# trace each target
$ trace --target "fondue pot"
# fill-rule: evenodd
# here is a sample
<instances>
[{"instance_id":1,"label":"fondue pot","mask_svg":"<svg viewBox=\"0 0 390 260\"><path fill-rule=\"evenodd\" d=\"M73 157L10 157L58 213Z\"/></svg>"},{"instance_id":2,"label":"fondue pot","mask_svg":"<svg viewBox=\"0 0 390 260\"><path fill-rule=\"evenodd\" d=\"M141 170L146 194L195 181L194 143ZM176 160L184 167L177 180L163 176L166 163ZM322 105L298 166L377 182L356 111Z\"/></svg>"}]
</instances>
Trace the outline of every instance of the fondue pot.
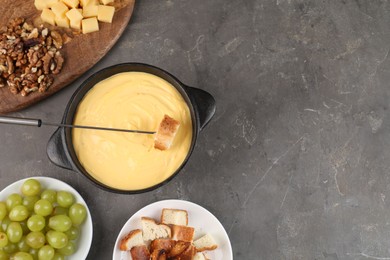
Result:
<instances>
[{"instance_id":1,"label":"fondue pot","mask_svg":"<svg viewBox=\"0 0 390 260\"><path fill-rule=\"evenodd\" d=\"M125 190L113 188L102 183L97 180L90 174L86 171L79 161L74 149L72 139L72 129L68 128L59 127L52 136L49 141L47 147L47 153L51 162L60 167L74 171L82 174L98 186L108 191L120 193L132 194L145 192L153 190L165 184L177 175L187 162L194 148L199 133L208 123L214 115L216 108L215 99L208 93L200 89L187 86L182 83L171 74L159 68L150 65L138 63L124 63L109 67L95 73L84 82L81 85L72 96L66 108L62 121L63 124L73 124L74 118L79 104L87 92L99 82L118 73L127 72L143 72L155 75L165 80L175 87L182 96L189 108L192 122L192 131L193 131L190 149L185 159L181 165L169 178L154 186L138 190Z\"/></svg>"}]
</instances>

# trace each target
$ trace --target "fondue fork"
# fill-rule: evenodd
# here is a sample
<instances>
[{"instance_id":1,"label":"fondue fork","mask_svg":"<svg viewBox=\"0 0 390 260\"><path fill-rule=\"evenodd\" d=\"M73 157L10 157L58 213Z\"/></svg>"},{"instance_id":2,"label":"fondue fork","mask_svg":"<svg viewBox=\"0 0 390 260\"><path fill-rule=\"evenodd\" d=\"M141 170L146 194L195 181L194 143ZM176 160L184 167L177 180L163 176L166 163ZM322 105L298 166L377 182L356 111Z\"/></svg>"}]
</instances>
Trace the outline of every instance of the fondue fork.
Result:
<instances>
[{"instance_id":1,"label":"fondue fork","mask_svg":"<svg viewBox=\"0 0 390 260\"><path fill-rule=\"evenodd\" d=\"M125 132L141 134L154 134L157 132L149 131L138 130L122 129L114 128L100 127L92 126L74 125L58 123L54 123L44 122L40 119L26 118L11 117L5 116L0 116L0 123L7 124L21 125L41 127L42 125L45 126L53 126L57 127L76 128L86 129L99 130L108 131Z\"/></svg>"}]
</instances>

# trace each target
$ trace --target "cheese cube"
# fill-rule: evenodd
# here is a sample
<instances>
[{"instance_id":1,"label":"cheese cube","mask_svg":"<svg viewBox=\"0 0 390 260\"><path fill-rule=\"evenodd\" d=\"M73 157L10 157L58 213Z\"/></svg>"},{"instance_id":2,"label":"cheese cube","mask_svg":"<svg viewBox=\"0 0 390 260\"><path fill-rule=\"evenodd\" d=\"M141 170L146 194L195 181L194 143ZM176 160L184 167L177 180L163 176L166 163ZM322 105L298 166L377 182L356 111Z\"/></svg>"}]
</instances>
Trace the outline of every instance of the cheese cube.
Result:
<instances>
[{"instance_id":1,"label":"cheese cube","mask_svg":"<svg viewBox=\"0 0 390 260\"><path fill-rule=\"evenodd\" d=\"M92 18L83 19L82 22L82 30L83 34L94 32L99 30L99 26L96 17L94 17Z\"/></svg>"},{"instance_id":2,"label":"cheese cube","mask_svg":"<svg viewBox=\"0 0 390 260\"><path fill-rule=\"evenodd\" d=\"M71 21L81 21L83 19L83 15L76 9L72 8L74 9L69 10L66 14L66 17Z\"/></svg>"},{"instance_id":3,"label":"cheese cube","mask_svg":"<svg viewBox=\"0 0 390 260\"><path fill-rule=\"evenodd\" d=\"M115 9L113 6L109 6L99 5L98 10L98 20L102 22L104 22L111 23L114 15Z\"/></svg>"},{"instance_id":4,"label":"cheese cube","mask_svg":"<svg viewBox=\"0 0 390 260\"><path fill-rule=\"evenodd\" d=\"M41 14L41 18L43 21L44 22L48 23L54 26L55 24L55 14L49 9L45 8L45 10L44 8Z\"/></svg>"},{"instance_id":5,"label":"cheese cube","mask_svg":"<svg viewBox=\"0 0 390 260\"><path fill-rule=\"evenodd\" d=\"M100 0L100 2L104 5L108 5L106 4L112 3L115 1L113 0Z\"/></svg>"},{"instance_id":6,"label":"cheese cube","mask_svg":"<svg viewBox=\"0 0 390 260\"><path fill-rule=\"evenodd\" d=\"M98 6L96 5L88 5L83 7L83 15L85 18L92 17L97 17L98 15Z\"/></svg>"},{"instance_id":7,"label":"cheese cube","mask_svg":"<svg viewBox=\"0 0 390 260\"><path fill-rule=\"evenodd\" d=\"M87 6L90 1L91 0L80 0L80 4L82 7Z\"/></svg>"},{"instance_id":8,"label":"cheese cube","mask_svg":"<svg viewBox=\"0 0 390 260\"><path fill-rule=\"evenodd\" d=\"M55 20L56 25L64 28L69 28L69 23L70 23L68 18L66 16L58 17L56 15Z\"/></svg>"},{"instance_id":9,"label":"cheese cube","mask_svg":"<svg viewBox=\"0 0 390 260\"><path fill-rule=\"evenodd\" d=\"M58 0L45 0L46 4L48 8L52 8L53 4L54 4L58 2L60 1Z\"/></svg>"},{"instance_id":10,"label":"cheese cube","mask_svg":"<svg viewBox=\"0 0 390 260\"><path fill-rule=\"evenodd\" d=\"M74 29L81 30L81 21L70 21L70 27Z\"/></svg>"},{"instance_id":11,"label":"cheese cube","mask_svg":"<svg viewBox=\"0 0 390 260\"><path fill-rule=\"evenodd\" d=\"M45 0L35 0L34 3L34 4L36 8L36 9L41 10L42 10L48 7Z\"/></svg>"},{"instance_id":12,"label":"cheese cube","mask_svg":"<svg viewBox=\"0 0 390 260\"><path fill-rule=\"evenodd\" d=\"M65 4L61 2L57 2L52 5L51 9L56 16L60 17L64 15L69 9L68 8Z\"/></svg>"},{"instance_id":13,"label":"cheese cube","mask_svg":"<svg viewBox=\"0 0 390 260\"><path fill-rule=\"evenodd\" d=\"M78 7L79 3L79 0L63 0L61 1L65 4L70 8L74 8Z\"/></svg>"}]
</instances>

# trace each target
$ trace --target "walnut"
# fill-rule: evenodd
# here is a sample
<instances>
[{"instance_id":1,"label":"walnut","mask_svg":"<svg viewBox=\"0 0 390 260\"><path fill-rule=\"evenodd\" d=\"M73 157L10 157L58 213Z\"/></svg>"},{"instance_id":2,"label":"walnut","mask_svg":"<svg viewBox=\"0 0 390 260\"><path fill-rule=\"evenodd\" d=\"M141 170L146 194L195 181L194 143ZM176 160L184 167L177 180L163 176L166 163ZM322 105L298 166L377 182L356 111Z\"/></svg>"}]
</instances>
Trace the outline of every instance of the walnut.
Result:
<instances>
[{"instance_id":1,"label":"walnut","mask_svg":"<svg viewBox=\"0 0 390 260\"><path fill-rule=\"evenodd\" d=\"M53 38L53 42L54 46L58 49L61 49L62 47L63 42L62 37L60 33L56 31L51 31L51 37Z\"/></svg>"}]
</instances>

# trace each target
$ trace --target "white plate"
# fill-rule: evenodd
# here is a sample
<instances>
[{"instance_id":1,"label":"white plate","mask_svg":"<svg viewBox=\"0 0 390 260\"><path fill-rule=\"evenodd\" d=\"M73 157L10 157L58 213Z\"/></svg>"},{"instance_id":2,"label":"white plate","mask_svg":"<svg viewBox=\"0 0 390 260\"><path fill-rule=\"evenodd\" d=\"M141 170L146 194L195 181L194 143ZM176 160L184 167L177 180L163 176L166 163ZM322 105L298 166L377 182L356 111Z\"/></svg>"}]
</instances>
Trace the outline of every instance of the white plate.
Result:
<instances>
[{"instance_id":1,"label":"white plate","mask_svg":"<svg viewBox=\"0 0 390 260\"><path fill-rule=\"evenodd\" d=\"M218 249L211 251L206 251L208 258L212 260L232 260L233 258L232 250L229 238L225 230L222 225L214 215L204 208L194 203L181 200L164 200L162 201L156 202L146 206L134 214L124 225L117 238L113 252L113 260L130 260L129 252L119 251L119 244L122 238L132 230L137 229L141 229L141 217L144 216L154 218L155 220L159 220L161 216L161 212L163 208L167 208L182 209L187 211L189 220L188 226L195 227L195 240L208 232L215 240L218 245Z\"/></svg>"},{"instance_id":2,"label":"white plate","mask_svg":"<svg viewBox=\"0 0 390 260\"><path fill-rule=\"evenodd\" d=\"M21 194L20 190L23 183L28 179L35 179L39 181L43 189L49 189L69 191L74 195L76 202L83 204L87 210L87 219L82 225L80 232L80 236L77 241L77 251L72 255L67 257L66 259L71 260L75 260L86 259L91 246L93 234L93 230L92 221L91 215L87 205L84 200L78 192L73 188L69 185L59 180L53 178L45 177L31 177L24 179L20 180L11 184L5 188L0 192L0 201L4 201L8 195L13 193L17 193Z\"/></svg>"}]
</instances>

